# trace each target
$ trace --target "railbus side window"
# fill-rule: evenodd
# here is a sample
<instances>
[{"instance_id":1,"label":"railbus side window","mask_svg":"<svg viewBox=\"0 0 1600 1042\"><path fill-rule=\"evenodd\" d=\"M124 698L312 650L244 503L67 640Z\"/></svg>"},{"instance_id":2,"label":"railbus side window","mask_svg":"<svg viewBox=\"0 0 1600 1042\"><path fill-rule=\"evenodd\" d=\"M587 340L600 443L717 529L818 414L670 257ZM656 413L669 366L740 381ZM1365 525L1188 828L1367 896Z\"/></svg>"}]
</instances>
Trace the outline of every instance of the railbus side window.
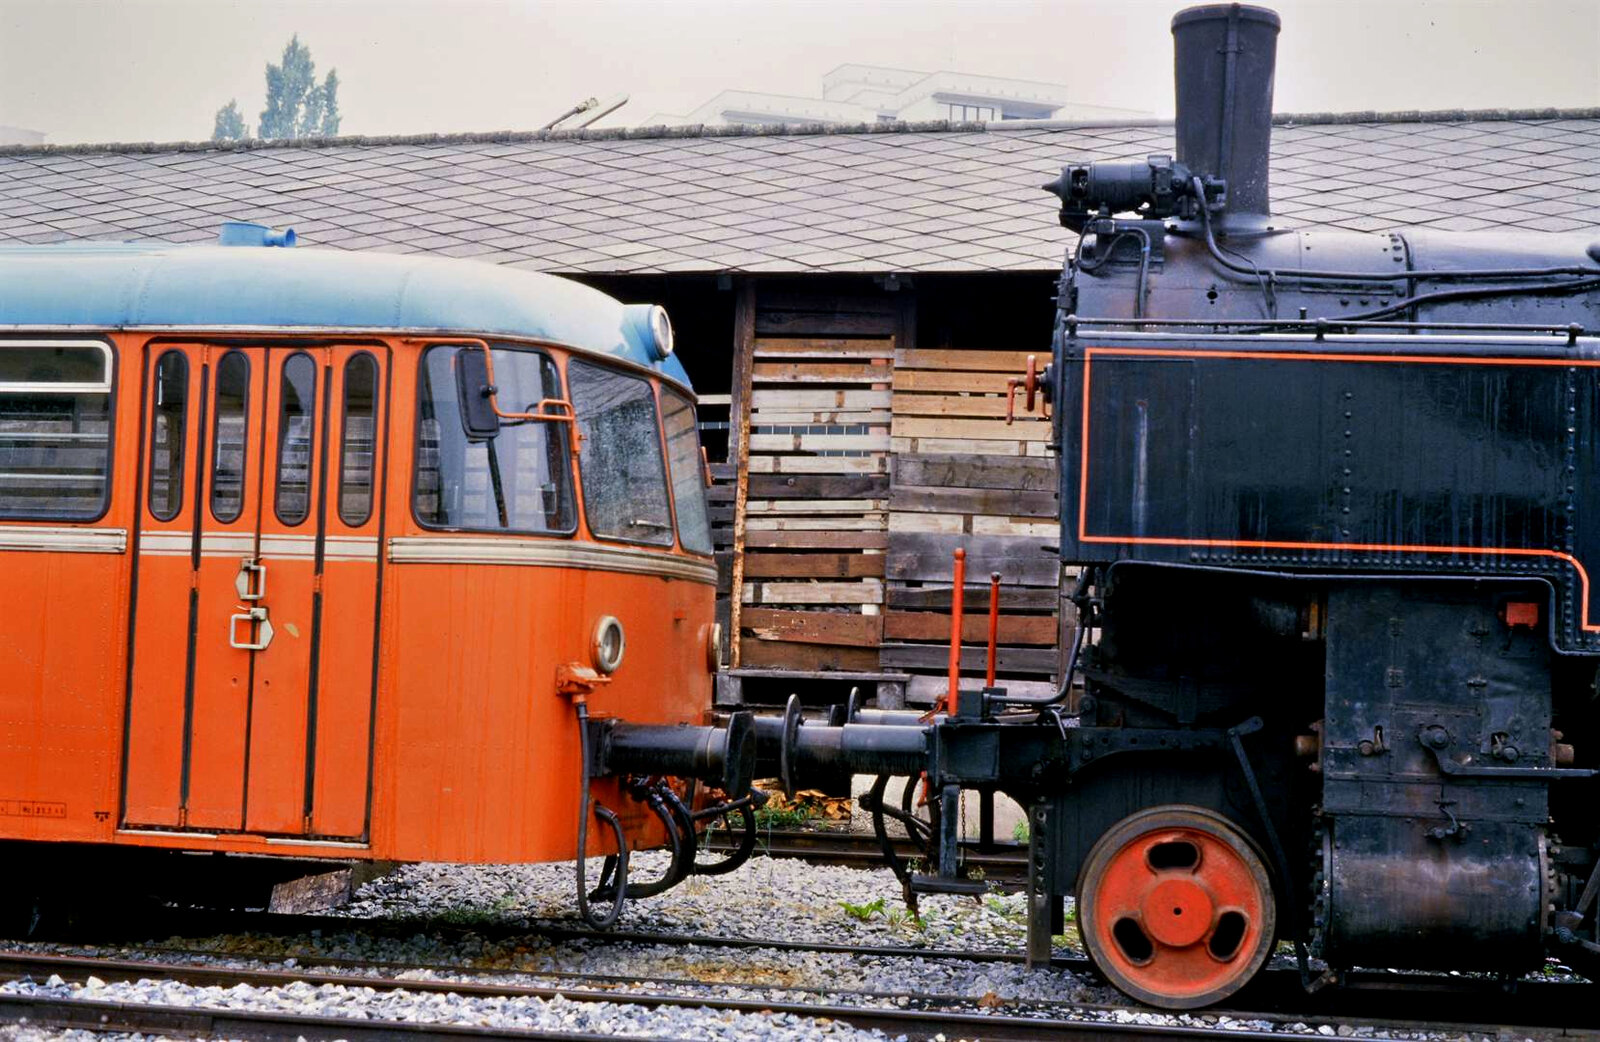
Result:
<instances>
[{"instance_id":1,"label":"railbus side window","mask_svg":"<svg viewBox=\"0 0 1600 1042\"><path fill-rule=\"evenodd\" d=\"M419 379L419 410L413 504L417 520L425 526L468 530L568 534L576 530L576 516L566 423L504 420L495 438L469 441L462 426L455 363L462 347L442 345L429 348L423 357ZM505 412L530 412L545 398L562 398L560 374L551 358L541 351L504 345L491 345L498 401Z\"/></svg>"},{"instance_id":2,"label":"railbus side window","mask_svg":"<svg viewBox=\"0 0 1600 1042\"><path fill-rule=\"evenodd\" d=\"M377 363L372 355L363 353L350 357L344 367L339 497L339 516L346 525L354 527L364 524L371 517L376 436Z\"/></svg>"},{"instance_id":3,"label":"railbus side window","mask_svg":"<svg viewBox=\"0 0 1600 1042\"><path fill-rule=\"evenodd\" d=\"M111 439L111 348L101 343L44 343L36 341L0 341L0 518L85 521L101 517L107 505Z\"/></svg>"},{"instance_id":4,"label":"railbus side window","mask_svg":"<svg viewBox=\"0 0 1600 1042\"><path fill-rule=\"evenodd\" d=\"M704 462L701 454L695 409L689 401L675 392L664 389L662 395L663 424L665 431L680 545L686 550L710 555L712 547L704 479Z\"/></svg>"},{"instance_id":5,"label":"railbus side window","mask_svg":"<svg viewBox=\"0 0 1600 1042\"><path fill-rule=\"evenodd\" d=\"M189 368L186 356L181 351L169 350L160 356L155 368L150 447L151 467L148 497L150 514L160 521L170 521L181 511L184 465Z\"/></svg>"},{"instance_id":6,"label":"railbus side window","mask_svg":"<svg viewBox=\"0 0 1600 1042\"><path fill-rule=\"evenodd\" d=\"M296 353L286 360L282 368L278 433L275 508L278 519L286 525L298 525L306 519L310 508L311 475L315 421L315 390L317 367L308 354Z\"/></svg>"},{"instance_id":7,"label":"railbus side window","mask_svg":"<svg viewBox=\"0 0 1600 1042\"><path fill-rule=\"evenodd\" d=\"M574 409L582 436L580 443L580 465L586 515L591 533L603 538L662 545L673 543L672 520L668 504L665 470L654 396L647 380L616 370L574 359L568 367Z\"/></svg>"},{"instance_id":8,"label":"railbus side window","mask_svg":"<svg viewBox=\"0 0 1600 1042\"><path fill-rule=\"evenodd\" d=\"M246 440L248 427L249 361L243 353L235 351L224 355L218 366L215 397L210 508L214 518L223 524L235 521L242 511L246 458Z\"/></svg>"}]
</instances>

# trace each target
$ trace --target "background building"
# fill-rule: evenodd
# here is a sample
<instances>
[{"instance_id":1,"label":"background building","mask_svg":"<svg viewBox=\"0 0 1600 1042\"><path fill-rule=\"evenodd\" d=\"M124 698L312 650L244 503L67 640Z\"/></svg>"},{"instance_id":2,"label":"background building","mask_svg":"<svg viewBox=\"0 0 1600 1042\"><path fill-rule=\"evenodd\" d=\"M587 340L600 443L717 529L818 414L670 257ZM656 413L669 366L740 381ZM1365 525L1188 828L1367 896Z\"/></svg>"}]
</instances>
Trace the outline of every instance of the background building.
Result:
<instances>
[{"instance_id":1,"label":"background building","mask_svg":"<svg viewBox=\"0 0 1600 1042\"><path fill-rule=\"evenodd\" d=\"M1149 117L1151 113L1073 102L1066 86L946 71L932 73L852 63L840 66L823 78L820 98L810 98L741 90L723 91L687 114L654 114L643 125L788 125L800 124L848 125L906 121L995 122L1007 120L1123 120Z\"/></svg>"}]
</instances>

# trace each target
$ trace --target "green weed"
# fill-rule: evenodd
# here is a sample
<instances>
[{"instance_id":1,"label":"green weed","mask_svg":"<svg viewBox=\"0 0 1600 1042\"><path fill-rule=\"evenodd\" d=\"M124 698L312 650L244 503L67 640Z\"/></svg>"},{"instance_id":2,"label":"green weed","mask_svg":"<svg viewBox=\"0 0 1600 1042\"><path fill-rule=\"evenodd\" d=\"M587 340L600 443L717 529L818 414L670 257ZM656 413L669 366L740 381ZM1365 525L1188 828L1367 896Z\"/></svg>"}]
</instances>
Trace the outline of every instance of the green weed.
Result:
<instances>
[{"instance_id":1,"label":"green weed","mask_svg":"<svg viewBox=\"0 0 1600 1042\"><path fill-rule=\"evenodd\" d=\"M862 904L856 904L842 900L838 902L847 914L856 919L864 922L870 920L873 916L883 913L885 905L885 898L879 897Z\"/></svg>"}]
</instances>

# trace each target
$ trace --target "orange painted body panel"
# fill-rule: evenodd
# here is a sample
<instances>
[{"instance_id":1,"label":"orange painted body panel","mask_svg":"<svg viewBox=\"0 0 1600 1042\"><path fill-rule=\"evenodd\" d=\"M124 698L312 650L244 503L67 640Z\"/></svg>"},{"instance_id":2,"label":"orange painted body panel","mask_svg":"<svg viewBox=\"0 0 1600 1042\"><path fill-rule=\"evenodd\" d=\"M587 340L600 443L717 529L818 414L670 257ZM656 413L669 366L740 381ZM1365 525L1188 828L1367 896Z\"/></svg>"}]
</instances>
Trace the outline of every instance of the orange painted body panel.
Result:
<instances>
[{"instance_id":1,"label":"orange painted body panel","mask_svg":"<svg viewBox=\"0 0 1600 1042\"><path fill-rule=\"evenodd\" d=\"M126 676L128 605L128 553L122 552L61 553L33 550L0 550L0 784L0 838L76 841L109 840L115 827L121 757L123 692ZM139 366L120 353L115 364L120 403L111 420L112 453L132 460L137 451ZM48 527L125 543L132 484L112 482L106 513L97 521ZM29 531L46 527L39 522L0 522L0 527ZM0 530L0 540L13 535Z\"/></svg>"},{"instance_id":2,"label":"orange painted body panel","mask_svg":"<svg viewBox=\"0 0 1600 1042\"><path fill-rule=\"evenodd\" d=\"M122 684L127 616L122 555L29 552L0 552L4 591L0 596L0 806L0 837L35 839L93 839L105 836L117 805L117 769L120 759Z\"/></svg>"},{"instance_id":3,"label":"orange painted body panel","mask_svg":"<svg viewBox=\"0 0 1600 1042\"><path fill-rule=\"evenodd\" d=\"M624 660L612 683L589 699L593 717L622 716L635 723L698 721L708 704L704 627L712 613L713 587L659 577L524 566L404 565L391 568L389 582L396 600L409 606L397 615L387 643L384 686L402 693L379 708L380 760L391 768L380 773L373 842L399 859L415 858L420 850L451 861L549 860L573 856L580 760L572 706L551 689L556 667L567 661L589 662L589 643L601 615L616 615L628 636ZM642 805L614 796L614 786L596 784L596 798L622 814L631 834L647 825ZM703 684L683 684L683 677L698 678Z\"/></svg>"},{"instance_id":4,"label":"orange painted body panel","mask_svg":"<svg viewBox=\"0 0 1600 1042\"><path fill-rule=\"evenodd\" d=\"M581 516L575 536L519 536L424 529L411 512L417 372L423 346L445 339L364 338L360 343L299 346L288 336L261 347L118 333L111 505L95 523L47 527L126 536L121 552L0 551L0 836L313 856L469 861L549 860L573 856L579 800L579 748L572 703L555 691L555 671L565 663L590 664L595 626L604 614L620 619L628 642L621 667L589 700L591 715L648 723L701 723L711 703L707 658L715 591L708 557L592 539ZM276 508L283 365L302 350L315 364L307 516L285 520ZM152 511L150 495L155 362L168 350L189 360L182 477L175 512L165 521ZM237 517L219 520L213 509L218 365L232 352L249 360L248 427L228 457L242 468ZM344 451L346 365L359 354L370 358L377 385L372 407L354 419L357 448ZM595 799L620 813L634 845L658 844L663 834L643 806L601 781ZM264 606L274 633L264 650L230 647L261 638L258 626L230 616ZM240 598L241 566L248 561L266 566L264 596ZM371 472L371 510L359 510L362 465ZM346 466L356 472L354 499L340 484ZM610 837L596 829L590 853L604 852ZM2 521L0 529L36 527L46 522ZM435 552L402 554L407 542Z\"/></svg>"}]
</instances>

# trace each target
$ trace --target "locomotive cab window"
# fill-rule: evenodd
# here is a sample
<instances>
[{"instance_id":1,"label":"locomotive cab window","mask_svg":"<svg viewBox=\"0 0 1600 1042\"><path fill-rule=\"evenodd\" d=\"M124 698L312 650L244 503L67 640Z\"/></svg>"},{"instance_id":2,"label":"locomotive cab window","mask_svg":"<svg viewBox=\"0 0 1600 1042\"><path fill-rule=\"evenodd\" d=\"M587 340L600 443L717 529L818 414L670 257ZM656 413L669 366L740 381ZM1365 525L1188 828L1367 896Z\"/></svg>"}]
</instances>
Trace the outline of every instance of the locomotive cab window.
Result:
<instances>
[{"instance_id":1,"label":"locomotive cab window","mask_svg":"<svg viewBox=\"0 0 1600 1042\"><path fill-rule=\"evenodd\" d=\"M665 431L672 478L672 487L680 543L684 549L695 553L710 554L712 550L704 477L704 462L701 454L695 409L689 401L675 392L665 389L662 394L663 427Z\"/></svg>"},{"instance_id":2,"label":"locomotive cab window","mask_svg":"<svg viewBox=\"0 0 1600 1042\"><path fill-rule=\"evenodd\" d=\"M580 463L586 515L591 533L603 538L671 546L673 533L654 394L648 381L619 371L575 360L568 367L573 404L581 434Z\"/></svg>"},{"instance_id":3,"label":"locomotive cab window","mask_svg":"<svg viewBox=\"0 0 1600 1042\"><path fill-rule=\"evenodd\" d=\"M105 509L110 459L112 361L109 347L98 342L0 342L0 517L90 521L100 516Z\"/></svg>"},{"instance_id":4,"label":"locomotive cab window","mask_svg":"<svg viewBox=\"0 0 1600 1042\"><path fill-rule=\"evenodd\" d=\"M566 424L513 419L503 420L492 437L473 436L464 424L456 369L463 356L480 348L439 345L425 352L419 376L419 419L417 432L414 508L418 521L426 526L472 530L569 534L577 528ZM498 402L505 412L533 411L540 400L562 397L560 375L552 359L542 351L499 344L491 346Z\"/></svg>"}]
</instances>

